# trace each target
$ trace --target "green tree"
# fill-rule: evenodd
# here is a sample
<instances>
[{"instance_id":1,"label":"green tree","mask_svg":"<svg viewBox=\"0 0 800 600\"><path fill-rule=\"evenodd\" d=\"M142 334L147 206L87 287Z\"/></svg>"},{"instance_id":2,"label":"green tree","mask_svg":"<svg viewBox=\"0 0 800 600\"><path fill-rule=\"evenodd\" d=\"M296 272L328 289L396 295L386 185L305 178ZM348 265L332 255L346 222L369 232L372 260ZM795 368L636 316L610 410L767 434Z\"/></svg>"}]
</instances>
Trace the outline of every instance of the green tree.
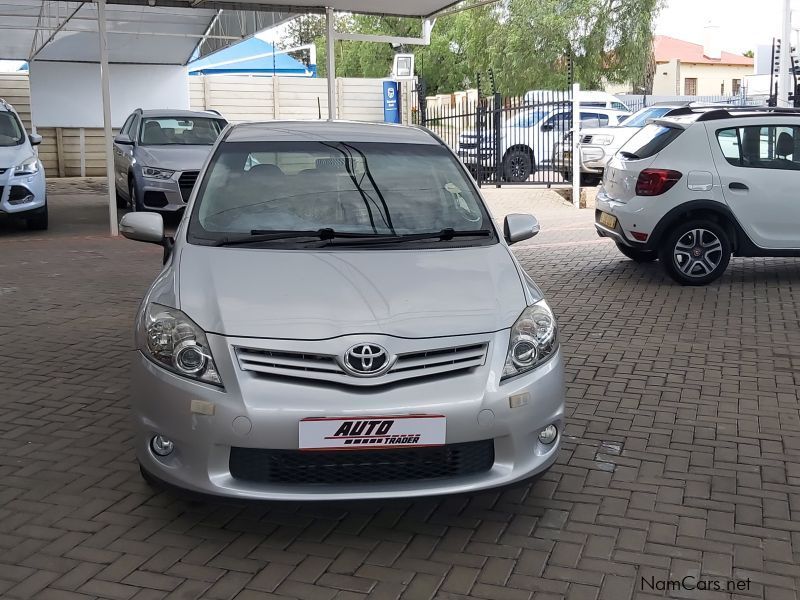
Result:
<instances>
[{"instance_id":1,"label":"green tree","mask_svg":"<svg viewBox=\"0 0 800 600\"><path fill-rule=\"evenodd\" d=\"M495 4L478 7L439 18L434 26L430 46L412 46L398 49L415 53L417 74L426 80L429 94L446 93L475 86L477 73L486 75L489 69L494 72L499 91L505 95L519 95L530 89L563 89L567 84L567 64L569 55L573 56L575 79L585 89L596 89L606 83L629 83L639 87L646 81L652 61L652 42L654 22L663 0L502 0ZM390 72L393 54L398 50L389 44L343 41L336 44L337 76L360 77L384 77ZM419 20L375 16L345 15L337 18L337 30L403 36L420 36ZM316 38L320 76L324 76L325 48L323 34Z\"/></svg>"},{"instance_id":2,"label":"green tree","mask_svg":"<svg viewBox=\"0 0 800 600\"><path fill-rule=\"evenodd\" d=\"M752 50L748 50L744 52L743 51L743 56L750 58L754 58L754 51Z\"/></svg>"}]
</instances>

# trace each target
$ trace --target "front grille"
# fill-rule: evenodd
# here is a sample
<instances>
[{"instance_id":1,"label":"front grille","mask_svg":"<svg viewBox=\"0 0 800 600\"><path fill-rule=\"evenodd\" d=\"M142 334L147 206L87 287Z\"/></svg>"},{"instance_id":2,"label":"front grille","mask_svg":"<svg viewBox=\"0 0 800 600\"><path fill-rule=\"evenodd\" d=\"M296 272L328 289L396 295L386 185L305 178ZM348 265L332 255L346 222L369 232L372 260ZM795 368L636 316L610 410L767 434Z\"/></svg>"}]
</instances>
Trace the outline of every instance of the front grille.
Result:
<instances>
[{"instance_id":1,"label":"front grille","mask_svg":"<svg viewBox=\"0 0 800 600\"><path fill-rule=\"evenodd\" d=\"M585 144L589 144L592 142L593 136L591 135L584 135L581 140L581 143Z\"/></svg>"},{"instance_id":2,"label":"front grille","mask_svg":"<svg viewBox=\"0 0 800 600\"><path fill-rule=\"evenodd\" d=\"M182 197L185 202L188 201L195 183L199 175L199 171L184 171L179 178L179 185Z\"/></svg>"},{"instance_id":3,"label":"front grille","mask_svg":"<svg viewBox=\"0 0 800 600\"><path fill-rule=\"evenodd\" d=\"M258 483L291 484L338 484L396 482L422 480L469 475L484 472L490 469L494 463L494 440L453 444L434 447L375 450L316 451L255 449L231 447L229 466L232 477L240 480Z\"/></svg>"},{"instance_id":4,"label":"front grille","mask_svg":"<svg viewBox=\"0 0 800 600\"><path fill-rule=\"evenodd\" d=\"M398 354L395 362L385 374L375 377L353 377L342 368L336 355L305 353L239 347L235 349L240 368L245 371L251 371L262 375L310 379L347 385L368 386L383 385L409 379L435 375L477 367L484 364L489 343L483 342L453 347L428 349L415 352Z\"/></svg>"}]
</instances>

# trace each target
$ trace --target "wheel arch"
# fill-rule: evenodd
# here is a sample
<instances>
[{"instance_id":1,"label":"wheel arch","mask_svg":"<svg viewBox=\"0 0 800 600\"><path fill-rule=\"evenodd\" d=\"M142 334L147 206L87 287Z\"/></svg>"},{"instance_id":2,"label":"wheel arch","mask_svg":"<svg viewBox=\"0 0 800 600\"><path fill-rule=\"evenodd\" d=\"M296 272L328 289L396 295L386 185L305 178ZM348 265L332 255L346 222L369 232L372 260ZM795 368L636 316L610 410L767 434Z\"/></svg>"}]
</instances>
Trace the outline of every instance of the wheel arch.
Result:
<instances>
[{"instance_id":1,"label":"wheel arch","mask_svg":"<svg viewBox=\"0 0 800 600\"><path fill-rule=\"evenodd\" d=\"M535 170L536 164L535 155L533 150L530 146L526 144L516 143L506 149L504 153L502 159L504 163L506 159L513 151L521 151L527 153L531 159L532 163L532 166Z\"/></svg>"},{"instance_id":2,"label":"wheel arch","mask_svg":"<svg viewBox=\"0 0 800 600\"><path fill-rule=\"evenodd\" d=\"M679 223L702 218L708 219L723 227L730 240L732 251L736 254L750 247L752 243L728 206L720 202L712 200L695 200L683 204L670 210L659 222L651 235L647 245L648 249L657 249L664 237L673 227Z\"/></svg>"}]
</instances>

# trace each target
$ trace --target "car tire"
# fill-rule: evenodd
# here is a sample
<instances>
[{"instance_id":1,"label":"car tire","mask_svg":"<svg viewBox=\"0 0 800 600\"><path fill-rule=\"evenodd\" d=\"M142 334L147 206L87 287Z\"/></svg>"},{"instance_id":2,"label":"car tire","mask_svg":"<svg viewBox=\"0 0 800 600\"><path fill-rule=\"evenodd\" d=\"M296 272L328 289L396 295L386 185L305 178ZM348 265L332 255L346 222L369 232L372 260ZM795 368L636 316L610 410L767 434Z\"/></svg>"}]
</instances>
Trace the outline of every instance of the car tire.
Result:
<instances>
[{"instance_id":1,"label":"car tire","mask_svg":"<svg viewBox=\"0 0 800 600\"><path fill-rule=\"evenodd\" d=\"M130 211L137 212L145 210L138 196L135 180L132 177L129 181L129 199Z\"/></svg>"},{"instance_id":2,"label":"car tire","mask_svg":"<svg viewBox=\"0 0 800 600\"><path fill-rule=\"evenodd\" d=\"M624 255L630 259L638 263L643 263L655 261L659 258L657 250L642 250L637 248L633 248L619 243L617 243L618 250Z\"/></svg>"},{"instance_id":3,"label":"car tire","mask_svg":"<svg viewBox=\"0 0 800 600\"><path fill-rule=\"evenodd\" d=\"M30 215L26 217L26 225L28 230L37 230L39 231L48 229L48 208L46 204L42 207L33 211L32 210Z\"/></svg>"},{"instance_id":4,"label":"car tire","mask_svg":"<svg viewBox=\"0 0 800 600\"><path fill-rule=\"evenodd\" d=\"M583 173L581 175L581 183L580 181L582 187L595 187L599 185L603 177L595 174Z\"/></svg>"},{"instance_id":5,"label":"car tire","mask_svg":"<svg viewBox=\"0 0 800 600\"><path fill-rule=\"evenodd\" d=\"M696 286L705 285L719 278L727 268L731 255L731 243L728 235L723 226L711 220L701 219L677 225L665 236L659 252L659 258L664 269L671 278L683 285Z\"/></svg>"},{"instance_id":6,"label":"car tire","mask_svg":"<svg viewBox=\"0 0 800 600\"><path fill-rule=\"evenodd\" d=\"M128 201L122 196L120 192L120 188L115 184L115 193L117 208L120 209L125 209L128 205Z\"/></svg>"},{"instance_id":7,"label":"car tire","mask_svg":"<svg viewBox=\"0 0 800 600\"><path fill-rule=\"evenodd\" d=\"M505 157L503 161L503 173L505 181L514 182L523 182L528 180L533 172L534 168L534 162L531 155L528 152L521 149L513 149Z\"/></svg>"},{"instance_id":8,"label":"car tire","mask_svg":"<svg viewBox=\"0 0 800 600\"><path fill-rule=\"evenodd\" d=\"M572 180L572 172L570 171L565 171L561 172L561 175L566 182L571 182Z\"/></svg>"}]
</instances>

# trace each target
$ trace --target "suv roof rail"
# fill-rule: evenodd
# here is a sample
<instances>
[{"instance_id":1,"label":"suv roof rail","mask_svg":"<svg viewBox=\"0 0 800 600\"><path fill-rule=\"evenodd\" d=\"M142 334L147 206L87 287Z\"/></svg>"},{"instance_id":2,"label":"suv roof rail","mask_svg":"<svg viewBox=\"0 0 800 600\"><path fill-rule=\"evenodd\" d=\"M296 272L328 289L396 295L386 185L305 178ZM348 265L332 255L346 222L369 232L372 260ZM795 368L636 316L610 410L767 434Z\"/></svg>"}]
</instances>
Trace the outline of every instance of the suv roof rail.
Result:
<instances>
[{"instance_id":1,"label":"suv roof rail","mask_svg":"<svg viewBox=\"0 0 800 600\"><path fill-rule=\"evenodd\" d=\"M690 115L695 114L699 115L697 121L708 121L747 116L747 113L758 113L764 115L772 115L776 116L785 115L795 115L800 116L800 108L786 107L750 106L695 106L690 105L678 108L670 112L669 117Z\"/></svg>"},{"instance_id":2,"label":"suv roof rail","mask_svg":"<svg viewBox=\"0 0 800 600\"><path fill-rule=\"evenodd\" d=\"M209 112L215 114L219 116L223 116L222 115L218 110L212 108L209 108L205 109L205 112Z\"/></svg>"}]
</instances>

